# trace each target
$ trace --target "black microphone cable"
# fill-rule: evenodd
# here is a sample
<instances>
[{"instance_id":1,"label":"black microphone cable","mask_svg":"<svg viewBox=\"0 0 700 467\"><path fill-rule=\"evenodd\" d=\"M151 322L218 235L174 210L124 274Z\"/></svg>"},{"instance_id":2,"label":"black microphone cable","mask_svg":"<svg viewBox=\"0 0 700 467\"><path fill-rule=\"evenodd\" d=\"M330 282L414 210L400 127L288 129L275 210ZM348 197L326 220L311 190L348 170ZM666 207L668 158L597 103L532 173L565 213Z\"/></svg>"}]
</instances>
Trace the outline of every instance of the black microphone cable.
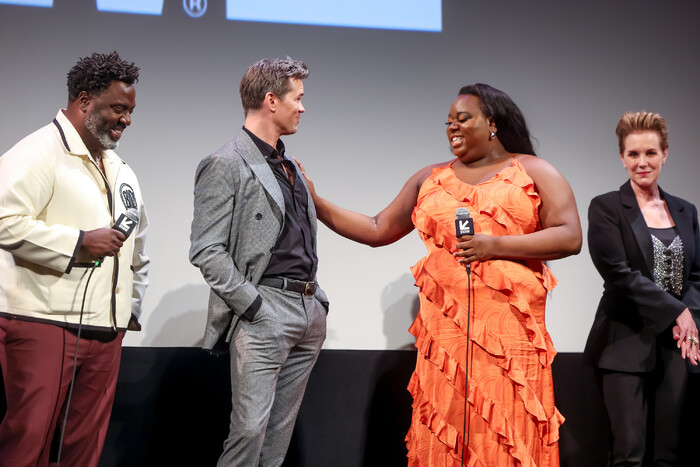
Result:
<instances>
[{"instance_id":1,"label":"black microphone cable","mask_svg":"<svg viewBox=\"0 0 700 467\"><path fill-rule=\"evenodd\" d=\"M466 332L467 340L466 352L465 371L465 379L464 412L463 431L462 456L461 465L464 465L466 448L468 442L469 432L467 426L467 409L468 405L467 401L468 397L469 371L469 358L470 336L471 310L471 294L472 290L471 283L471 265L469 262L466 267L468 280L467 291L467 296L468 300L467 305L467 334ZM469 429L471 424L469 423Z\"/></svg>"},{"instance_id":2,"label":"black microphone cable","mask_svg":"<svg viewBox=\"0 0 700 467\"><path fill-rule=\"evenodd\" d=\"M72 375L67 398L65 404L65 412L60 435L56 466L59 467L60 463L62 449L66 426L75 378L77 371L77 362L84 310L85 301L89 283L92 276L97 267L101 264L99 260L94 262L91 269L86 282L82 299L78 328L77 333Z\"/></svg>"},{"instance_id":3,"label":"black microphone cable","mask_svg":"<svg viewBox=\"0 0 700 467\"><path fill-rule=\"evenodd\" d=\"M69 411L77 368L77 362L84 310L85 301L89 283L92 276L96 268L104 261L104 256L93 263L91 270L85 285L81 306L79 322L77 334L73 370L69 390L65 404L65 413L60 436L57 462L56 466L59 467L64 435ZM129 237L139 222L140 215L136 207L129 207L117 220L111 228L120 232L125 236L125 240Z\"/></svg>"},{"instance_id":4,"label":"black microphone cable","mask_svg":"<svg viewBox=\"0 0 700 467\"><path fill-rule=\"evenodd\" d=\"M464 465L469 435L467 423L468 393L469 379L469 369L470 365L469 358L471 316L471 296L472 292L471 281L471 262L466 263L466 270L468 279L467 292L467 314L466 347L464 401L463 437L462 444L462 457L461 464ZM470 215L469 210L465 207L459 207L456 212L455 217L455 230L457 239L463 236L468 235L473 236L475 232L473 221Z\"/></svg>"}]
</instances>

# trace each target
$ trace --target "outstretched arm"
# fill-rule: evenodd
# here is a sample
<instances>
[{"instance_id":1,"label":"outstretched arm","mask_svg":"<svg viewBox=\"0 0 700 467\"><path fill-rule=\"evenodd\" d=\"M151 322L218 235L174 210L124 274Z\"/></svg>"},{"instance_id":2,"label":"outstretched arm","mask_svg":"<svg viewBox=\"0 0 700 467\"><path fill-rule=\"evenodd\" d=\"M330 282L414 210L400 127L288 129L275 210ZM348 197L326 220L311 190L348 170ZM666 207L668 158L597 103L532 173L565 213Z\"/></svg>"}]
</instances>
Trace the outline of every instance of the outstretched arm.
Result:
<instances>
[{"instance_id":1,"label":"outstretched arm","mask_svg":"<svg viewBox=\"0 0 700 467\"><path fill-rule=\"evenodd\" d=\"M412 212L415 207L421 184L430 174L433 168L443 164L427 167L416 173L408 180L394 200L383 210L373 217L343 208L321 197L316 193L314 185L306 173L302 164L297 161L305 178L315 205L318 219L336 233L354 241L375 247L389 244L394 242L411 232L414 228L411 218Z\"/></svg>"},{"instance_id":2,"label":"outstretched arm","mask_svg":"<svg viewBox=\"0 0 700 467\"><path fill-rule=\"evenodd\" d=\"M581 227L573 191L564 177L550 164L544 160L533 156L522 155L517 157L529 175L534 181L541 199L540 216L541 230L526 235L494 236L477 233L473 236L461 237L457 247L461 250L454 253L461 263L469 263L476 260L487 260L494 257L518 259L534 259L549 260L562 258L580 252L582 241Z\"/></svg>"}]
</instances>

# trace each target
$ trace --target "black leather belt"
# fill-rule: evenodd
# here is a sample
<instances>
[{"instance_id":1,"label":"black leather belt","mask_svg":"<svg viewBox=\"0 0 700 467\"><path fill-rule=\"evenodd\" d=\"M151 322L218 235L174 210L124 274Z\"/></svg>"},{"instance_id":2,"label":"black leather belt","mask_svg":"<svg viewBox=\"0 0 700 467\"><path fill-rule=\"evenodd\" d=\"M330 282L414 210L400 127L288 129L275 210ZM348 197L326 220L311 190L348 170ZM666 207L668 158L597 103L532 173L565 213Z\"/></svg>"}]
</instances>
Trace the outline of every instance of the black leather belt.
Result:
<instances>
[{"instance_id":1,"label":"black leather belt","mask_svg":"<svg viewBox=\"0 0 700 467\"><path fill-rule=\"evenodd\" d=\"M260 279L259 284L284 290L287 290L307 295L312 295L315 293L317 286L314 282L307 282L296 280L279 277L268 277Z\"/></svg>"}]
</instances>

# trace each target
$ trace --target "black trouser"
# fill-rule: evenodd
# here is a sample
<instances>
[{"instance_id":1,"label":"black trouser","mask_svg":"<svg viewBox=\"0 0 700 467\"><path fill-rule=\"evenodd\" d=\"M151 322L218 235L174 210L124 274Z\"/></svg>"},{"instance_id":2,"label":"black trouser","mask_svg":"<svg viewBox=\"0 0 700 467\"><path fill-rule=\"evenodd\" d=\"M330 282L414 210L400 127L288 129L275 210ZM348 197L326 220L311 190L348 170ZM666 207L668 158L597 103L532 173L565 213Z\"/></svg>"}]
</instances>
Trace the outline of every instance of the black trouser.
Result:
<instances>
[{"instance_id":1,"label":"black trouser","mask_svg":"<svg viewBox=\"0 0 700 467\"><path fill-rule=\"evenodd\" d=\"M605 370L601 370L603 396L611 426L613 438L611 456L611 466L642 466L646 454L648 463L653 459L653 466L675 466L679 464L681 418L687 380L687 362L683 360L674 340L665 333L657 342L657 364L654 372L642 373L628 373Z\"/></svg>"}]
</instances>

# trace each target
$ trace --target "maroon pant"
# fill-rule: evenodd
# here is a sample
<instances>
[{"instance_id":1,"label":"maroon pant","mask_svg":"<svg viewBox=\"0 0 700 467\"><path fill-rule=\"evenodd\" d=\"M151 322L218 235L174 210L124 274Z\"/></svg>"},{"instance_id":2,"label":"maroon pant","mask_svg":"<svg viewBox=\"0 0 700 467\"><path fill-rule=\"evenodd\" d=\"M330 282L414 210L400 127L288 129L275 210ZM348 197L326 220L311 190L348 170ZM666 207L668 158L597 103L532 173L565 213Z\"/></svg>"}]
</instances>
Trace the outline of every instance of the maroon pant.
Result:
<instances>
[{"instance_id":1,"label":"maroon pant","mask_svg":"<svg viewBox=\"0 0 700 467\"><path fill-rule=\"evenodd\" d=\"M2 369L7 401L7 412L0 426L0 465L17 467L28 466L48 466L51 443L56 427L60 430L63 424L65 405L73 371L77 336L62 328L54 325L0 318L0 365ZM107 430L117 379L124 333L120 333L108 343L81 337L78 350L77 369L62 448L61 464L67 466L97 466Z\"/></svg>"}]
</instances>

